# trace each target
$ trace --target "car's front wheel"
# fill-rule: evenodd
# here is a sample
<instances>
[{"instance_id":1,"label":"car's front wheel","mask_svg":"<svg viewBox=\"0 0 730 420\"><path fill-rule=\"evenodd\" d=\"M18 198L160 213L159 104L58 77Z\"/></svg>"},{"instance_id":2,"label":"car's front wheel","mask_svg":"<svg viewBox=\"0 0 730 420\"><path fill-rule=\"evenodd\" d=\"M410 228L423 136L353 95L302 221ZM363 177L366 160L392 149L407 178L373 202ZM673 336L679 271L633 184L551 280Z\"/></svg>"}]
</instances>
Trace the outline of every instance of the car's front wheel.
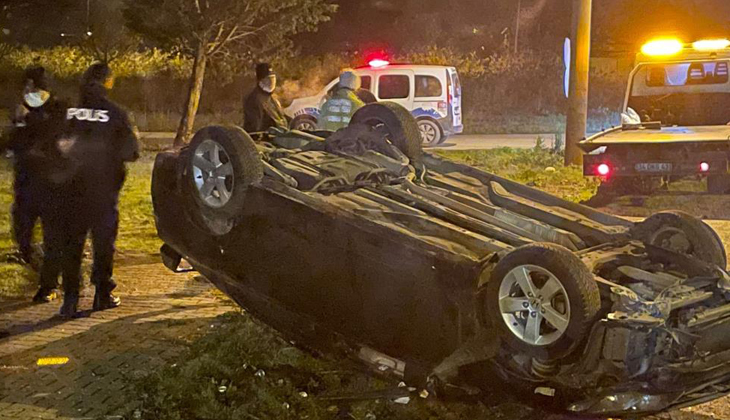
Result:
<instances>
[{"instance_id":1,"label":"car's front wheel","mask_svg":"<svg viewBox=\"0 0 730 420\"><path fill-rule=\"evenodd\" d=\"M223 235L230 232L236 219L243 210L247 191L250 185L261 180L263 176L263 166L255 143L245 131L238 127L210 126L197 132L190 144L186 173L188 190L196 207L191 210L212 234Z\"/></svg>"},{"instance_id":2,"label":"car's front wheel","mask_svg":"<svg viewBox=\"0 0 730 420\"><path fill-rule=\"evenodd\" d=\"M540 360L549 361L563 358L572 352L589 332L601 306L599 290L590 270L578 257L566 248L555 244L535 243L516 249L503 258L491 272L482 301L492 325L499 331L507 346L512 350Z\"/></svg>"}]
</instances>

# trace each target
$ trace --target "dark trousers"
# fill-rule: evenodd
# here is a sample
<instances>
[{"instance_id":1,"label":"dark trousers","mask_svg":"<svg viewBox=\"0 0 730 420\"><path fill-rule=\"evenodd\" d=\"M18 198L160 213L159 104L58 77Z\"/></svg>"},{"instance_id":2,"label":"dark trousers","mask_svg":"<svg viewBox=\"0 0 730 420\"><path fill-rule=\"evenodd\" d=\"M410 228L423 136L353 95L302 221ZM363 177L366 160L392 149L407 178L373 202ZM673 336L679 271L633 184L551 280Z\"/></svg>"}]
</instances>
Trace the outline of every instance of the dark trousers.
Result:
<instances>
[{"instance_id":1,"label":"dark trousers","mask_svg":"<svg viewBox=\"0 0 730 420\"><path fill-rule=\"evenodd\" d=\"M23 170L18 170L15 175L14 188L14 203L12 208L13 228L14 238L17 244L22 257L29 261L32 253L33 229L41 216L44 200L48 199L43 192L39 182L33 180L29 173Z\"/></svg>"},{"instance_id":2,"label":"dark trousers","mask_svg":"<svg viewBox=\"0 0 730 420\"><path fill-rule=\"evenodd\" d=\"M115 244L118 234L119 222L118 199L118 192L107 199L99 201L93 216L87 220L86 231L90 232L92 241L93 251L93 266L91 278L91 282L98 287L101 287L110 291L116 286L112 280L113 272L113 266L115 251Z\"/></svg>"},{"instance_id":3,"label":"dark trousers","mask_svg":"<svg viewBox=\"0 0 730 420\"><path fill-rule=\"evenodd\" d=\"M72 246L74 238L78 237L76 233L82 229L78 224L81 217L77 216L75 212L79 212L80 199L78 191L69 187L58 187L49 191L48 200L42 211L44 246L44 256L40 274L40 287L46 289L52 289L58 287L58 275L62 275L65 292L78 293L81 280L81 261L83 254L83 240L80 248Z\"/></svg>"},{"instance_id":4,"label":"dark trousers","mask_svg":"<svg viewBox=\"0 0 730 420\"><path fill-rule=\"evenodd\" d=\"M58 252L53 258L60 258L60 265L55 267L63 273L64 293L78 294L80 286L82 257L87 235L91 234L93 250L93 264L91 282L99 290L103 292L111 292L116 286L112 278L115 249L115 243L118 231L118 193L110 197L89 197L81 204L82 208L59 224L61 235L56 243L60 244ZM51 265L49 272L53 270Z\"/></svg>"},{"instance_id":5,"label":"dark trousers","mask_svg":"<svg viewBox=\"0 0 730 420\"><path fill-rule=\"evenodd\" d=\"M73 228L69 221L57 216L46 216L43 223L44 233L44 257L40 275L40 287L49 290L58 287L58 275L62 275L65 293L78 294L81 281L81 262L83 255L83 240L80 247L73 246L73 231L79 231Z\"/></svg>"}]
</instances>

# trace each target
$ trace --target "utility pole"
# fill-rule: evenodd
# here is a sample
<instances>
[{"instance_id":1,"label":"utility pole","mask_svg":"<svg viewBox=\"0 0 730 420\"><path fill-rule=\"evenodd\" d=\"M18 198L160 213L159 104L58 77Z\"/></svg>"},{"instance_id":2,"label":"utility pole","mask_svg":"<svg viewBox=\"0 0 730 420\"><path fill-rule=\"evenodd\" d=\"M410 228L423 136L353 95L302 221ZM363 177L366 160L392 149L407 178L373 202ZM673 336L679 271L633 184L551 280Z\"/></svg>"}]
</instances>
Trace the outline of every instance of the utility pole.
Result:
<instances>
[{"instance_id":1,"label":"utility pole","mask_svg":"<svg viewBox=\"0 0 730 420\"><path fill-rule=\"evenodd\" d=\"M565 165L582 165L582 153L577 144L586 137L588 104L590 57L591 33L592 0L573 0L573 26L572 37L574 48L571 61L571 74L569 90L569 106L567 118L565 161Z\"/></svg>"},{"instance_id":2,"label":"utility pole","mask_svg":"<svg viewBox=\"0 0 730 420\"><path fill-rule=\"evenodd\" d=\"M90 13L90 4L91 0L87 0L86 3L86 32L87 36L91 36L91 32Z\"/></svg>"},{"instance_id":3,"label":"utility pole","mask_svg":"<svg viewBox=\"0 0 730 420\"><path fill-rule=\"evenodd\" d=\"M514 50L515 54L518 53L519 41L520 30L521 22L521 0L518 0L517 3L516 22L515 29L515 33Z\"/></svg>"}]
</instances>

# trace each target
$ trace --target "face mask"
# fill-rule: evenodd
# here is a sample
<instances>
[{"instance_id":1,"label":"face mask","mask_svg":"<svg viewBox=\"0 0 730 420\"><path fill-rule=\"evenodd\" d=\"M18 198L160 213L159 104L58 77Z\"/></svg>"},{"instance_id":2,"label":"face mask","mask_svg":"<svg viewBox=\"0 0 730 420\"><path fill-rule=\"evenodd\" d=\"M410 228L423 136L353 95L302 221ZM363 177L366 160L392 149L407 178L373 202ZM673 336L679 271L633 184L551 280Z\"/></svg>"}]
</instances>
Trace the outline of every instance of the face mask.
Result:
<instances>
[{"instance_id":1,"label":"face mask","mask_svg":"<svg viewBox=\"0 0 730 420\"><path fill-rule=\"evenodd\" d=\"M261 89L268 93L272 93L275 90L276 86L276 78L274 77L271 77L264 79L259 82L259 87L260 85Z\"/></svg>"},{"instance_id":2,"label":"face mask","mask_svg":"<svg viewBox=\"0 0 730 420\"><path fill-rule=\"evenodd\" d=\"M44 105L50 97L50 93L43 90L38 90L40 91L29 92L24 95L24 98L27 105L33 108L38 108Z\"/></svg>"}]
</instances>

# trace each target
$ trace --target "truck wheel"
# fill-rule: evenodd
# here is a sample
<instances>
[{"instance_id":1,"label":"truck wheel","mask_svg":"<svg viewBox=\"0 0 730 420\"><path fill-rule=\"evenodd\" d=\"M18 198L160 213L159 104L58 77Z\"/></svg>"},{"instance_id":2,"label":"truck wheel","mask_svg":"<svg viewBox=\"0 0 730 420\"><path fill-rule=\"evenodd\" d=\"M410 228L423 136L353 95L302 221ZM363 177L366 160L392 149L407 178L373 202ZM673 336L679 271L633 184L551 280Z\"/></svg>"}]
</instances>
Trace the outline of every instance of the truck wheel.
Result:
<instances>
[{"instance_id":1,"label":"truck wheel","mask_svg":"<svg viewBox=\"0 0 730 420\"><path fill-rule=\"evenodd\" d=\"M482 302L491 321L498 330L508 347L514 350L542 360L556 360L569 355L587 335L601 306L599 289L589 268L574 254L566 248L555 244L535 243L518 248L499 261L490 276Z\"/></svg>"},{"instance_id":2,"label":"truck wheel","mask_svg":"<svg viewBox=\"0 0 730 420\"><path fill-rule=\"evenodd\" d=\"M426 147L431 147L436 146L441 143L444 137L443 132L439 124L433 120L428 118L423 118L416 121L421 135L422 141L422 145Z\"/></svg>"},{"instance_id":3,"label":"truck wheel","mask_svg":"<svg viewBox=\"0 0 730 420\"><path fill-rule=\"evenodd\" d=\"M718 194L716 195L726 194L730 192L730 175L709 175L707 178L707 189L710 194Z\"/></svg>"},{"instance_id":4,"label":"truck wheel","mask_svg":"<svg viewBox=\"0 0 730 420\"><path fill-rule=\"evenodd\" d=\"M383 128L388 134L388 140L406 155L410 160L419 160L422 153L422 148L421 144L422 138L418 125L415 119L407 109L400 105L392 102L380 102L367 105L358 110L352 117L350 124L362 123L375 128Z\"/></svg>"},{"instance_id":5,"label":"truck wheel","mask_svg":"<svg viewBox=\"0 0 730 420\"><path fill-rule=\"evenodd\" d=\"M311 116L307 115L302 115L297 117L292 121L290 125L291 129L308 132L313 132L317 130L317 119Z\"/></svg>"},{"instance_id":6,"label":"truck wheel","mask_svg":"<svg viewBox=\"0 0 730 420\"><path fill-rule=\"evenodd\" d=\"M211 233L221 236L228 233L233 228L233 223L243 210L247 191L250 185L261 180L263 176L263 165L254 141L243 129L236 127L211 126L198 131L191 142L187 171L189 191L197 208L193 210Z\"/></svg>"},{"instance_id":7,"label":"truck wheel","mask_svg":"<svg viewBox=\"0 0 730 420\"><path fill-rule=\"evenodd\" d=\"M658 213L635 225L631 232L634 238L638 239L646 244L659 247L695 257L707 263L719 266L724 269L727 265L727 258L724 246L719 237L711 227L702 221L686 213L678 211L667 211Z\"/></svg>"}]
</instances>

